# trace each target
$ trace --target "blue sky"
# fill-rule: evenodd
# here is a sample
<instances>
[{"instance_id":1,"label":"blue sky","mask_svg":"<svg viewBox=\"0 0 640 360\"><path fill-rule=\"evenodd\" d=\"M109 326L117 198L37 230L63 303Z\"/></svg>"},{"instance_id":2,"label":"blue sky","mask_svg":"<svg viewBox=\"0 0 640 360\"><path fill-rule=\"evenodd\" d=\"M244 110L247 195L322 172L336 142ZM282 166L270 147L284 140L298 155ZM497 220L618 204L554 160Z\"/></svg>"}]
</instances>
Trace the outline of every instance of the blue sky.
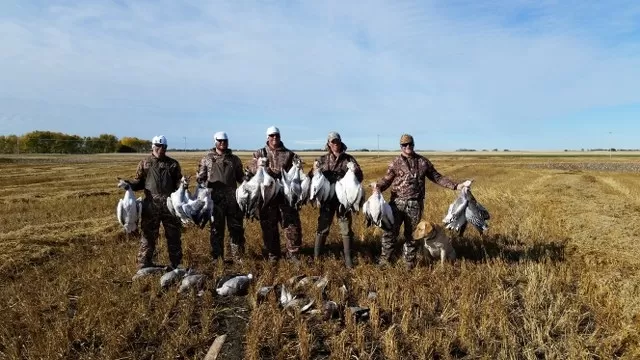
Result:
<instances>
[{"instance_id":1,"label":"blue sky","mask_svg":"<svg viewBox=\"0 0 640 360\"><path fill-rule=\"evenodd\" d=\"M464 1L290 1L260 0L252 1L86 0L80 1L6 0L0 4L0 134L20 134L34 130L49 130L91 136L106 133L150 139L154 134L165 134L171 146L197 148L211 147L211 136L218 131L228 131L232 148L253 149L264 145L266 127L277 125L287 146L296 149L321 147L329 131L339 131L350 148L377 148L397 150L401 133L412 133L420 149L453 150L460 148L541 150L607 147L640 148L640 1L548 1L544 0Z\"/></svg>"}]
</instances>

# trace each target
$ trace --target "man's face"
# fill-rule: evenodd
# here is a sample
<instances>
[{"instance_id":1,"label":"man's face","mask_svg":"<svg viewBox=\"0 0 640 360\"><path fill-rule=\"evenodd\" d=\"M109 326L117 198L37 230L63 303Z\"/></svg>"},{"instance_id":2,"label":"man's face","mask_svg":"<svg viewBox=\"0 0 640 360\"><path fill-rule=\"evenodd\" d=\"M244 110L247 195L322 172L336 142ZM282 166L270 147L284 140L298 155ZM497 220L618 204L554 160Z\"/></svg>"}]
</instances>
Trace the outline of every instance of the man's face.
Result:
<instances>
[{"instance_id":1,"label":"man's face","mask_svg":"<svg viewBox=\"0 0 640 360\"><path fill-rule=\"evenodd\" d=\"M166 152L166 149L163 145L159 144L153 144L152 147L152 151L153 155L159 158L164 157Z\"/></svg>"},{"instance_id":2,"label":"man's face","mask_svg":"<svg viewBox=\"0 0 640 360\"><path fill-rule=\"evenodd\" d=\"M220 151L221 152L223 152L228 149L228 140L226 139L219 139L221 140L216 140L216 149Z\"/></svg>"},{"instance_id":3,"label":"man's face","mask_svg":"<svg viewBox=\"0 0 640 360\"><path fill-rule=\"evenodd\" d=\"M404 143L406 144L401 144L401 150L403 154L408 155L412 155L414 152L414 143Z\"/></svg>"},{"instance_id":4,"label":"man's face","mask_svg":"<svg viewBox=\"0 0 640 360\"><path fill-rule=\"evenodd\" d=\"M329 143L330 150L334 153L336 153L340 152L341 148L341 141L337 139L332 139Z\"/></svg>"},{"instance_id":5,"label":"man's face","mask_svg":"<svg viewBox=\"0 0 640 360\"><path fill-rule=\"evenodd\" d=\"M271 147L278 147L280 143L280 134L270 134L272 135L268 135L268 145Z\"/></svg>"}]
</instances>

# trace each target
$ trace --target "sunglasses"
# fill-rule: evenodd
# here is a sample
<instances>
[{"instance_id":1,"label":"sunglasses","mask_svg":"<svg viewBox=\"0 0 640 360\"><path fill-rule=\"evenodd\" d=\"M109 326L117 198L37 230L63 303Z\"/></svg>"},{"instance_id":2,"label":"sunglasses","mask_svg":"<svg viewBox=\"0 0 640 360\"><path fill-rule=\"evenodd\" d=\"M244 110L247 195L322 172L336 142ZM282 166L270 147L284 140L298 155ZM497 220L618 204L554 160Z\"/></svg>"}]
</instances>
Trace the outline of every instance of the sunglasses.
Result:
<instances>
[{"instance_id":1,"label":"sunglasses","mask_svg":"<svg viewBox=\"0 0 640 360\"><path fill-rule=\"evenodd\" d=\"M404 147L402 148L410 146L412 147L415 145L412 143L408 143L404 144L401 144L401 147Z\"/></svg>"},{"instance_id":2,"label":"sunglasses","mask_svg":"<svg viewBox=\"0 0 640 360\"><path fill-rule=\"evenodd\" d=\"M228 139L217 139L217 141L223 143L221 142L228 143Z\"/></svg>"},{"instance_id":3,"label":"sunglasses","mask_svg":"<svg viewBox=\"0 0 640 360\"><path fill-rule=\"evenodd\" d=\"M156 143L154 144L153 145L153 146L158 147L165 147L163 146L165 145Z\"/></svg>"},{"instance_id":4,"label":"sunglasses","mask_svg":"<svg viewBox=\"0 0 640 360\"><path fill-rule=\"evenodd\" d=\"M340 140L334 139L330 141L330 143L335 144L340 144L341 142Z\"/></svg>"},{"instance_id":5,"label":"sunglasses","mask_svg":"<svg viewBox=\"0 0 640 360\"><path fill-rule=\"evenodd\" d=\"M274 137L279 138L280 136L280 134L271 134L267 136L272 137Z\"/></svg>"}]
</instances>

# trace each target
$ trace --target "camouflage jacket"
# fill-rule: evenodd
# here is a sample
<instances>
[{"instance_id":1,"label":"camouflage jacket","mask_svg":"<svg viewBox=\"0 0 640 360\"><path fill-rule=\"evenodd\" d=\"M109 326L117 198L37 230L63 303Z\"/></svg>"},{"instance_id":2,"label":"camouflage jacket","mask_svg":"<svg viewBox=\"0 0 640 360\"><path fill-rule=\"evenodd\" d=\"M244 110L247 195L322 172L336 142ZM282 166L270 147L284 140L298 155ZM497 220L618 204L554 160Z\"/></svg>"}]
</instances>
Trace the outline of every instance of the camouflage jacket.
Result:
<instances>
[{"instance_id":1,"label":"camouflage jacket","mask_svg":"<svg viewBox=\"0 0 640 360\"><path fill-rule=\"evenodd\" d=\"M447 188L455 190L457 186L457 183L439 173L428 159L418 154L410 156L398 155L389 165L387 171L384 177L377 182L377 186L380 191L384 191L391 186L391 200L398 199L406 200L411 199L424 200L425 196L425 177L433 182Z\"/></svg>"},{"instance_id":2,"label":"camouflage jacket","mask_svg":"<svg viewBox=\"0 0 640 360\"><path fill-rule=\"evenodd\" d=\"M294 159L299 159L299 156L292 151L286 148L281 141L279 148L272 149L266 146L254 152L252 160L248 167L249 172L253 175L257 170L257 162L260 157L267 157L267 164L266 169L270 176L276 179L281 178L281 170L287 171L292 167Z\"/></svg>"},{"instance_id":3,"label":"camouflage jacket","mask_svg":"<svg viewBox=\"0 0 640 360\"><path fill-rule=\"evenodd\" d=\"M133 190L136 191L144 189L145 197L150 198L152 197L163 196L167 197L179 187L182 176L181 168L178 161L167 156L160 158L150 154L149 156L140 161L137 167L135 178L129 181Z\"/></svg>"},{"instance_id":4,"label":"camouflage jacket","mask_svg":"<svg viewBox=\"0 0 640 360\"><path fill-rule=\"evenodd\" d=\"M347 148L346 144L342 144L342 152L336 157L330 150L327 154L323 155L316 159L318 163L318 167L326 178L332 183L334 183L343 177L348 170L347 165L348 162L353 162L355 166L354 172L356 177L359 182L363 182L363 172L354 157L346 153ZM308 176L313 177L313 169L310 169Z\"/></svg>"},{"instance_id":5,"label":"camouflage jacket","mask_svg":"<svg viewBox=\"0 0 640 360\"><path fill-rule=\"evenodd\" d=\"M198 165L196 180L199 184L204 182L208 187L215 189L225 187L235 189L238 182L241 182L244 175L242 162L238 156L234 155L231 150L227 150L222 154L218 154L215 149L211 149L200 161Z\"/></svg>"}]
</instances>

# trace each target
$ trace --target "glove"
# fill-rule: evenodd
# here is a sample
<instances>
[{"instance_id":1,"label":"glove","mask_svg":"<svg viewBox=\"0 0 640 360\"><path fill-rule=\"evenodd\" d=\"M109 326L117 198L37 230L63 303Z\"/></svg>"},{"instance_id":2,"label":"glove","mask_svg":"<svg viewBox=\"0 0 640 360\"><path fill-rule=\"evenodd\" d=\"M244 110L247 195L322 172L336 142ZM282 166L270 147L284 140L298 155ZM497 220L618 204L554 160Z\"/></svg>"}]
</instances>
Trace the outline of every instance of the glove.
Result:
<instances>
[{"instance_id":1,"label":"glove","mask_svg":"<svg viewBox=\"0 0 640 360\"><path fill-rule=\"evenodd\" d=\"M472 183L473 180L467 180L457 185L456 189L461 189L463 187L470 187Z\"/></svg>"}]
</instances>

